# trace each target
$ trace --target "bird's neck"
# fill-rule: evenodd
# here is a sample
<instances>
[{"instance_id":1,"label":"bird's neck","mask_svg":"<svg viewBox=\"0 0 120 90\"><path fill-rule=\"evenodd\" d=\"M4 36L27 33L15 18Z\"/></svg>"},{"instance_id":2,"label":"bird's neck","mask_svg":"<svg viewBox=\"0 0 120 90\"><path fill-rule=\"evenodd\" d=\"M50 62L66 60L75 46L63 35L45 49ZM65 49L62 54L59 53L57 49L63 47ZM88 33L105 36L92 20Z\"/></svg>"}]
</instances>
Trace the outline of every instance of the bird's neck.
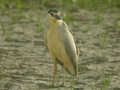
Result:
<instances>
[{"instance_id":1,"label":"bird's neck","mask_svg":"<svg viewBox=\"0 0 120 90\"><path fill-rule=\"evenodd\" d=\"M63 23L63 20L56 20L54 19L50 21L50 24L54 25L53 24L59 25Z\"/></svg>"},{"instance_id":2,"label":"bird's neck","mask_svg":"<svg viewBox=\"0 0 120 90\"><path fill-rule=\"evenodd\" d=\"M63 20L57 20L57 24L60 24L60 26L63 22Z\"/></svg>"},{"instance_id":3,"label":"bird's neck","mask_svg":"<svg viewBox=\"0 0 120 90\"><path fill-rule=\"evenodd\" d=\"M49 29L52 31L56 30L54 31L56 31L59 26L63 24L63 20L57 20L55 21L51 21L49 24Z\"/></svg>"}]
</instances>

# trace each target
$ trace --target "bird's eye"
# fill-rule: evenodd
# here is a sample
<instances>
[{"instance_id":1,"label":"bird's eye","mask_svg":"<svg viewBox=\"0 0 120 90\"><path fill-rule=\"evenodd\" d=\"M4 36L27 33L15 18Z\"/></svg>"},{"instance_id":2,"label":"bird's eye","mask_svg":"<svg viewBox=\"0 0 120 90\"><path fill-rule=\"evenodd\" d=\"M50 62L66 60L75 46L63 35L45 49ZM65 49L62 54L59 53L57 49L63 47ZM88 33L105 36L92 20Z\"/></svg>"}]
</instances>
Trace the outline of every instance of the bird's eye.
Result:
<instances>
[{"instance_id":1,"label":"bird's eye","mask_svg":"<svg viewBox=\"0 0 120 90\"><path fill-rule=\"evenodd\" d=\"M52 13L49 15L54 16L54 14Z\"/></svg>"}]
</instances>

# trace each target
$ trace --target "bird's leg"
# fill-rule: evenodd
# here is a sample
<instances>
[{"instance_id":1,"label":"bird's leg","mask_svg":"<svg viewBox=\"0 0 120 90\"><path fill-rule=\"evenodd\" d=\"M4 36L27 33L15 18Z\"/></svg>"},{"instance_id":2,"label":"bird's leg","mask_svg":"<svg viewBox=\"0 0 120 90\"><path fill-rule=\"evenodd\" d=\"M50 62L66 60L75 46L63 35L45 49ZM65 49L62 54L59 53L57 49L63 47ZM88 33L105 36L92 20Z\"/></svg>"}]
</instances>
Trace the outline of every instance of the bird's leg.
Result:
<instances>
[{"instance_id":1,"label":"bird's leg","mask_svg":"<svg viewBox=\"0 0 120 90\"><path fill-rule=\"evenodd\" d=\"M65 80L66 76L64 67L62 67L62 73L63 71L62 75L63 79L61 84L59 85L62 87L66 86L65 85Z\"/></svg>"},{"instance_id":2,"label":"bird's leg","mask_svg":"<svg viewBox=\"0 0 120 90\"><path fill-rule=\"evenodd\" d=\"M53 79L52 86L55 87L56 85L56 78L57 68L57 64L55 59L54 61L54 66Z\"/></svg>"}]
</instances>

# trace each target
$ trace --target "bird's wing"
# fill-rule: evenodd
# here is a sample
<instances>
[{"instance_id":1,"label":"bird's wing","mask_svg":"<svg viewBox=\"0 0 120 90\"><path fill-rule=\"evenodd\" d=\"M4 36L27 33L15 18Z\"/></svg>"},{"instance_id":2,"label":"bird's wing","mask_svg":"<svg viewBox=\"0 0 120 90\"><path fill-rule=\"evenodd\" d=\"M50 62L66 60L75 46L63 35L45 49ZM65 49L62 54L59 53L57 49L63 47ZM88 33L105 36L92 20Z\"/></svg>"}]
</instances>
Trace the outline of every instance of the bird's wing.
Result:
<instances>
[{"instance_id":1,"label":"bird's wing","mask_svg":"<svg viewBox=\"0 0 120 90\"><path fill-rule=\"evenodd\" d=\"M66 24L64 23L63 23L60 28L59 33L60 36L58 37L61 37L61 41L63 42L66 54L67 54L73 64L73 65L76 70L77 66L77 52L76 47L72 34L70 33L68 28Z\"/></svg>"}]
</instances>

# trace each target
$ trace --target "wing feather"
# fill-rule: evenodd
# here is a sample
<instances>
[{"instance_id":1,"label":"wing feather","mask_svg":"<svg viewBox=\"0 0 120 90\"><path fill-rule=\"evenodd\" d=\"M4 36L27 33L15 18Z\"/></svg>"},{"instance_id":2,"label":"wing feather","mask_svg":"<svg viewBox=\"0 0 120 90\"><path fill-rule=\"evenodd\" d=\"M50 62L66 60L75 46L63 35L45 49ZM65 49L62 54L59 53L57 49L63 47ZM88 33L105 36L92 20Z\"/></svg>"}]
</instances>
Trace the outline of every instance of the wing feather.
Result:
<instances>
[{"instance_id":1,"label":"wing feather","mask_svg":"<svg viewBox=\"0 0 120 90\"><path fill-rule=\"evenodd\" d=\"M64 22L61 27L60 25L60 27L59 34L64 45L65 50L69 58L73 64L74 69L77 74L77 57L76 46L72 35L69 31L67 26Z\"/></svg>"}]
</instances>

